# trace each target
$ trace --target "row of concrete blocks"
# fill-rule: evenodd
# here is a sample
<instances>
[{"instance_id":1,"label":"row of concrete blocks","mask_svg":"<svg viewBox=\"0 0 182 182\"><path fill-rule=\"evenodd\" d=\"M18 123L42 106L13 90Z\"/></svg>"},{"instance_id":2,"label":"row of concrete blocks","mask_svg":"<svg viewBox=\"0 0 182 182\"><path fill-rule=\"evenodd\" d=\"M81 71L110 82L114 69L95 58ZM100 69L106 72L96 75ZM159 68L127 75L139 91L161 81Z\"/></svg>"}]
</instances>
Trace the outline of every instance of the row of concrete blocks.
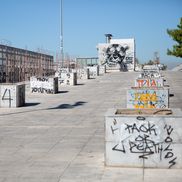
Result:
<instances>
[{"instance_id":1,"label":"row of concrete blocks","mask_svg":"<svg viewBox=\"0 0 182 182\"><path fill-rule=\"evenodd\" d=\"M146 77L147 73L143 72L144 77L137 78L135 82L135 87L130 89L127 93L127 108L115 109L109 109L105 116L105 163L107 166L128 167L155 168L182 168L182 114L181 109L171 108L173 109L168 108L169 90L164 87L164 82L159 72L155 72L157 77L153 76L154 70L152 70L152 78L149 70L147 70L149 77Z\"/></svg>"},{"instance_id":2,"label":"row of concrete blocks","mask_svg":"<svg viewBox=\"0 0 182 182\"><path fill-rule=\"evenodd\" d=\"M77 79L81 79L85 80L86 79L95 78L100 75L102 75L106 73L106 66L104 65L98 66L100 65L96 65L94 66L89 66L81 69L71 70L67 69L69 68L61 69L60 68L59 72L56 72L55 76L58 77L58 81L59 85L70 85L72 86L77 84Z\"/></svg>"},{"instance_id":3,"label":"row of concrete blocks","mask_svg":"<svg viewBox=\"0 0 182 182\"><path fill-rule=\"evenodd\" d=\"M59 87L59 86L66 85L76 85L77 83L77 75L78 73L80 79L90 79L88 78L99 76L101 74L107 73L106 72L105 66L95 66L91 67L88 67L84 69L80 69L76 72L77 71L68 72L68 70L64 70L61 74L62 75L57 75L57 77L50 78L44 77L31 77L30 80L30 87L31 93L55 94L58 93ZM20 107L25 105L25 84L21 84L19 83L17 84L4 84L0 85L0 107L4 107L8 108L15 107ZM100 74L99 73L100 70Z\"/></svg>"}]
</instances>

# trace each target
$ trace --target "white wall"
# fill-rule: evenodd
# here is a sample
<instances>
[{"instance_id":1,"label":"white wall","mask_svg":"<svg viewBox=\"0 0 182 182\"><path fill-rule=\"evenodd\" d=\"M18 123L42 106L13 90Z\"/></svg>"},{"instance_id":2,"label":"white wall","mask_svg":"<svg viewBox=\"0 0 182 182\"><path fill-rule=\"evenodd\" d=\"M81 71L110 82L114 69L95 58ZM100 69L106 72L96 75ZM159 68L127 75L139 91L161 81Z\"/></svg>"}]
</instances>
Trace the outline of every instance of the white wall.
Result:
<instances>
[{"instance_id":1,"label":"white wall","mask_svg":"<svg viewBox=\"0 0 182 182\"><path fill-rule=\"evenodd\" d=\"M98 44L98 51L99 63L100 65L105 64L107 65L107 69L123 69L123 71L132 71L134 70L135 54L135 40L133 39L111 39L110 43L104 43Z\"/></svg>"}]
</instances>

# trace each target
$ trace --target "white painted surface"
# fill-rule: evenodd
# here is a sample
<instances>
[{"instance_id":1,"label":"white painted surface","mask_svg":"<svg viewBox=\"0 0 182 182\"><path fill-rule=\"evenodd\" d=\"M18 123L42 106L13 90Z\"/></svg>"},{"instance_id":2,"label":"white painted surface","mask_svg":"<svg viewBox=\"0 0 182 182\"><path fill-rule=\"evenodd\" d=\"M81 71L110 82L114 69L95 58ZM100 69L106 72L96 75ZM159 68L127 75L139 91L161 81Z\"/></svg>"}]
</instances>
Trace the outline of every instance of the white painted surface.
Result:
<instances>
[{"instance_id":1,"label":"white painted surface","mask_svg":"<svg viewBox=\"0 0 182 182\"><path fill-rule=\"evenodd\" d=\"M23 106L25 103L25 84L17 84L9 85L11 84L7 84L3 85L0 85L0 107L10 108L13 107L13 108Z\"/></svg>"},{"instance_id":2,"label":"white painted surface","mask_svg":"<svg viewBox=\"0 0 182 182\"><path fill-rule=\"evenodd\" d=\"M31 77L30 80L30 88L32 93L41 93L54 94L58 92L58 78L56 77L52 78L42 77L41 78L37 77Z\"/></svg>"},{"instance_id":3,"label":"white painted surface","mask_svg":"<svg viewBox=\"0 0 182 182\"><path fill-rule=\"evenodd\" d=\"M95 66L88 66L87 68L89 69L89 73L90 77L94 77L94 78L98 76L99 76L99 66L97 65Z\"/></svg>"},{"instance_id":4,"label":"white painted surface","mask_svg":"<svg viewBox=\"0 0 182 182\"><path fill-rule=\"evenodd\" d=\"M99 74L105 74L106 72L106 65L99 65Z\"/></svg>"},{"instance_id":5,"label":"white painted surface","mask_svg":"<svg viewBox=\"0 0 182 182\"><path fill-rule=\"evenodd\" d=\"M105 144L106 148L105 155L105 161L106 165L113 166L134 167L167 168L182 168L182 121L182 113L180 109L172 109L174 115L143 115L115 115L116 109L112 109L107 112L105 119Z\"/></svg>"},{"instance_id":6,"label":"white painted surface","mask_svg":"<svg viewBox=\"0 0 182 182\"><path fill-rule=\"evenodd\" d=\"M77 78L80 79L89 79L90 75L89 73L89 69L88 68L84 68L82 69L78 69L76 70L77 74Z\"/></svg>"},{"instance_id":7,"label":"white painted surface","mask_svg":"<svg viewBox=\"0 0 182 182\"><path fill-rule=\"evenodd\" d=\"M77 73L64 73L64 72L60 74L62 75L58 78L60 86L61 85L68 86L68 85L72 86L77 84Z\"/></svg>"}]
</instances>

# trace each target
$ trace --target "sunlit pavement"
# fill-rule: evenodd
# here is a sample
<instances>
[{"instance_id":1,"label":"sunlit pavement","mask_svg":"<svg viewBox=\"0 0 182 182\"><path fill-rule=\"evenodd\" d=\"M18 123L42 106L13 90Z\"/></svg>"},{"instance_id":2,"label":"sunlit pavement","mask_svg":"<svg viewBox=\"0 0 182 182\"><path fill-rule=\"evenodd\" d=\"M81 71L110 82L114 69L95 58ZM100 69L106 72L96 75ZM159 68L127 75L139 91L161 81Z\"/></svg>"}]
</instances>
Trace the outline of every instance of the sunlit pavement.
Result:
<instances>
[{"instance_id":1,"label":"sunlit pavement","mask_svg":"<svg viewBox=\"0 0 182 182\"><path fill-rule=\"evenodd\" d=\"M108 73L103 76L100 76L95 79L84 81L79 81L79 86L61 87L59 93L54 95L48 95L32 94L27 88L26 95L26 107L11 109L0 108L0 182L101 182L142 182L140 181L153 182L163 181L168 182L182 182L182 170L178 169L153 169L131 168L106 167L104 163L104 115L108 108L126 108L126 91L132 86L134 86L134 80L139 73ZM165 84L170 86L170 94L175 94L170 99L170 108L182 108L182 72L164 72L166 80Z\"/></svg>"}]
</instances>

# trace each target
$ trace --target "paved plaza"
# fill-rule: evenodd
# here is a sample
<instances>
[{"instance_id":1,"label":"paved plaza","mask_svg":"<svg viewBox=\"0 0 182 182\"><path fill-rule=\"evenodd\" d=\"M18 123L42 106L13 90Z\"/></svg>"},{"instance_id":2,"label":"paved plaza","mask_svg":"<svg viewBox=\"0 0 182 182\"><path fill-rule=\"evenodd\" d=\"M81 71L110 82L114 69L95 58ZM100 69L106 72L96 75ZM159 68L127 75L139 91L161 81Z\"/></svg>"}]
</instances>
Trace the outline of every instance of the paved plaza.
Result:
<instances>
[{"instance_id":1,"label":"paved plaza","mask_svg":"<svg viewBox=\"0 0 182 182\"><path fill-rule=\"evenodd\" d=\"M134 81L139 73L119 72L114 73L108 73L95 79L82 81L78 80L78 85L67 87L61 87L59 93L54 95L36 94L31 93L27 85L26 96L26 107L6 109L0 107L0 182L143 182L141 181L150 182L182 182L182 169L153 169L131 168L109 167L105 166L104 161L104 115L108 108L126 108L126 92L130 87L134 86ZM182 72L175 72L170 71L162 73L166 80L165 84L170 86L170 98L169 102L171 108L182 108Z\"/></svg>"}]
</instances>

